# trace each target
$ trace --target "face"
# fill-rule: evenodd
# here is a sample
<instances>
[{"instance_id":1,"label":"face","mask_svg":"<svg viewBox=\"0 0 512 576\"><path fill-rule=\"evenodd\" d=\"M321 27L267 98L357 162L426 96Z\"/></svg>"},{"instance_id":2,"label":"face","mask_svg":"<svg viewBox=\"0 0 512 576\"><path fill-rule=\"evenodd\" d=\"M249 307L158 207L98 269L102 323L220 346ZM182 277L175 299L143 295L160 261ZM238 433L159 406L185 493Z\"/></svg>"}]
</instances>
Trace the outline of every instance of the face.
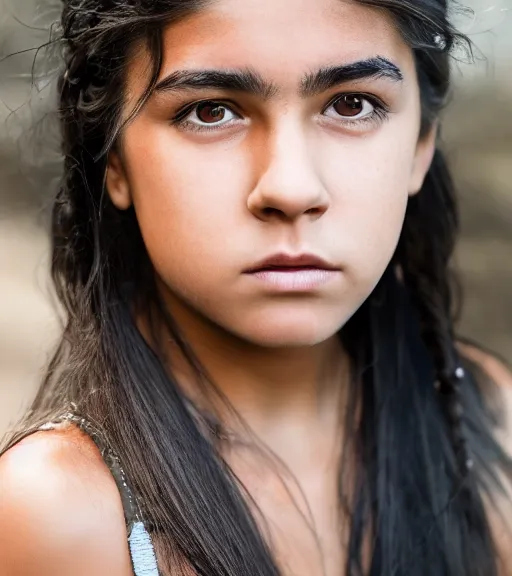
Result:
<instances>
[{"instance_id":1,"label":"face","mask_svg":"<svg viewBox=\"0 0 512 576\"><path fill-rule=\"evenodd\" d=\"M420 119L419 92L412 53L384 11L341 0L222 0L168 28L164 36L164 61L157 91L121 136L121 156L111 155L106 184L113 203L123 210L133 203L146 247L172 313L181 320L204 324L258 346L277 347L312 346L332 337L371 293L391 259L399 237L409 196L419 190L433 154L433 135L418 142ZM148 56L142 48L131 60L127 77L127 115L148 81ZM278 255L283 257L264 263L265 259Z\"/></svg>"}]
</instances>

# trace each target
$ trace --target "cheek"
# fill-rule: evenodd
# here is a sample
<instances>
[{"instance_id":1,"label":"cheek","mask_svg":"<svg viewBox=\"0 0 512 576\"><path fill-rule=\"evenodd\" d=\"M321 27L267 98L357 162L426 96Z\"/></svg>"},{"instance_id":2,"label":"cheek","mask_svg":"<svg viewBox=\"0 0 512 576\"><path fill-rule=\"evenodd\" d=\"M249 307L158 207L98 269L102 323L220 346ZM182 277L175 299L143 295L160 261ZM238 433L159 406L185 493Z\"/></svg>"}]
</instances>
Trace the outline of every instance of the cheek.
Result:
<instances>
[{"instance_id":1,"label":"cheek","mask_svg":"<svg viewBox=\"0 0 512 576\"><path fill-rule=\"evenodd\" d=\"M244 202L245 190L249 190L248 159L240 148L228 143L203 146L169 136L169 128L156 128L139 138L133 133L127 152L131 168L129 176L138 221L150 256L159 273L165 277L180 277L197 272L197 263L200 262L205 278L208 267L212 265L212 275L217 270L213 263L229 262L229 250L233 251L233 232L237 231L240 236L241 215L246 208Z\"/></svg>"},{"instance_id":2,"label":"cheek","mask_svg":"<svg viewBox=\"0 0 512 576\"><path fill-rule=\"evenodd\" d=\"M368 138L348 142L342 148L335 142L328 143L320 150L325 187L336 192L332 194L332 218L342 239L344 251L355 281L362 287L379 279L378 275L383 272L394 252L402 227L409 194L409 186L415 148L415 133L409 124L401 131L391 126Z\"/></svg>"},{"instance_id":3,"label":"cheek","mask_svg":"<svg viewBox=\"0 0 512 576\"><path fill-rule=\"evenodd\" d=\"M165 276L181 276L200 261L202 267L208 267L211 261L228 264L235 242L243 241L245 226L251 225L246 203L248 195L257 183L250 163L258 159L241 142L233 141L203 145L184 138L171 137L167 126L137 126L135 122L133 132L126 140L130 182L140 227L154 265ZM374 275L386 266L393 252L401 230L408 197L408 188L415 147L415 135L409 119L400 126L385 125L375 134L351 139L322 135L314 145L317 173L330 197L331 205L319 228L319 236L326 235L324 245L333 245L334 254L339 249L347 263L353 267L357 282L371 281Z\"/></svg>"},{"instance_id":4,"label":"cheek","mask_svg":"<svg viewBox=\"0 0 512 576\"><path fill-rule=\"evenodd\" d=\"M168 127L147 127L127 135L125 147L130 184L138 220L149 255L158 274L175 295L232 332L261 343L288 342L291 334L300 342L313 342L331 335L344 323L370 293L389 263L399 238L408 197L408 187L415 147L414 136L410 121L403 126L389 125L371 135L352 138L321 134L310 149L316 177L320 178L329 198L329 209L320 219L304 227L302 240L344 266L344 279L321 299L287 302L254 295L240 283L240 271L254 261L255 255L271 249L270 227L255 218L248 210L247 198L258 183L261 160L254 148L235 140L203 145L171 135Z\"/></svg>"}]
</instances>

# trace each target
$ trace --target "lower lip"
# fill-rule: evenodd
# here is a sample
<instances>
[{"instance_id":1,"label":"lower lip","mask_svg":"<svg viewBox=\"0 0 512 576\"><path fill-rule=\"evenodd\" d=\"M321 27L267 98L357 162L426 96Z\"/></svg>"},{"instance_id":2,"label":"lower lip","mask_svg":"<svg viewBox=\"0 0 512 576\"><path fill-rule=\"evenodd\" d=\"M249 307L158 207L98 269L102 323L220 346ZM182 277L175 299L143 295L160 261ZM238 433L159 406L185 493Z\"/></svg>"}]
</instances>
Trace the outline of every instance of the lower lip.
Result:
<instances>
[{"instance_id":1,"label":"lower lip","mask_svg":"<svg viewBox=\"0 0 512 576\"><path fill-rule=\"evenodd\" d=\"M283 291L292 292L311 291L325 284L335 277L338 272L334 270L319 269L313 268L277 268L273 269L259 270L250 274L272 288Z\"/></svg>"}]
</instances>

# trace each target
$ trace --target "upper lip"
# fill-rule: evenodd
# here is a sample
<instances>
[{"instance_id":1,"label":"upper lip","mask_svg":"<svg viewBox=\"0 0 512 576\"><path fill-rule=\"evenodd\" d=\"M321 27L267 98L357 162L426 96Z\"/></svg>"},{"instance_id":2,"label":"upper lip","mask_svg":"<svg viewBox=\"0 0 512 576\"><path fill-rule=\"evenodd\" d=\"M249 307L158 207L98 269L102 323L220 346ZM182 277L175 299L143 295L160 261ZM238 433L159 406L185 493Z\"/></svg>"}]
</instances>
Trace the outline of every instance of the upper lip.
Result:
<instances>
[{"instance_id":1,"label":"upper lip","mask_svg":"<svg viewBox=\"0 0 512 576\"><path fill-rule=\"evenodd\" d=\"M276 268L293 268L308 267L329 270L338 270L338 268L320 257L313 254L304 254L294 255L283 253L279 253L263 259L244 272L250 273L265 269Z\"/></svg>"}]
</instances>

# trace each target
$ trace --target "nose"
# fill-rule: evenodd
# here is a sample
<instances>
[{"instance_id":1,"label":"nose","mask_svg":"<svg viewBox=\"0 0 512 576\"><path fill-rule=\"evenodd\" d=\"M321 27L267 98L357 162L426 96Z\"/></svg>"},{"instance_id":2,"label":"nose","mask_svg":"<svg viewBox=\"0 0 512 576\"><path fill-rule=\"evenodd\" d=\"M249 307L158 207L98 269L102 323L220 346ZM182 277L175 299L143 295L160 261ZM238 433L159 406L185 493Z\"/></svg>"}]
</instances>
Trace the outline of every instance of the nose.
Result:
<instances>
[{"instance_id":1,"label":"nose","mask_svg":"<svg viewBox=\"0 0 512 576\"><path fill-rule=\"evenodd\" d=\"M313 149L314 145L299 127L289 125L275 131L274 136L265 143L267 152L264 156L262 173L248 198L247 203L249 210L259 219L264 221L275 219L293 221L305 215L314 220L320 218L327 210L329 206L329 195L321 180L318 171L315 167Z\"/></svg>"}]
</instances>

